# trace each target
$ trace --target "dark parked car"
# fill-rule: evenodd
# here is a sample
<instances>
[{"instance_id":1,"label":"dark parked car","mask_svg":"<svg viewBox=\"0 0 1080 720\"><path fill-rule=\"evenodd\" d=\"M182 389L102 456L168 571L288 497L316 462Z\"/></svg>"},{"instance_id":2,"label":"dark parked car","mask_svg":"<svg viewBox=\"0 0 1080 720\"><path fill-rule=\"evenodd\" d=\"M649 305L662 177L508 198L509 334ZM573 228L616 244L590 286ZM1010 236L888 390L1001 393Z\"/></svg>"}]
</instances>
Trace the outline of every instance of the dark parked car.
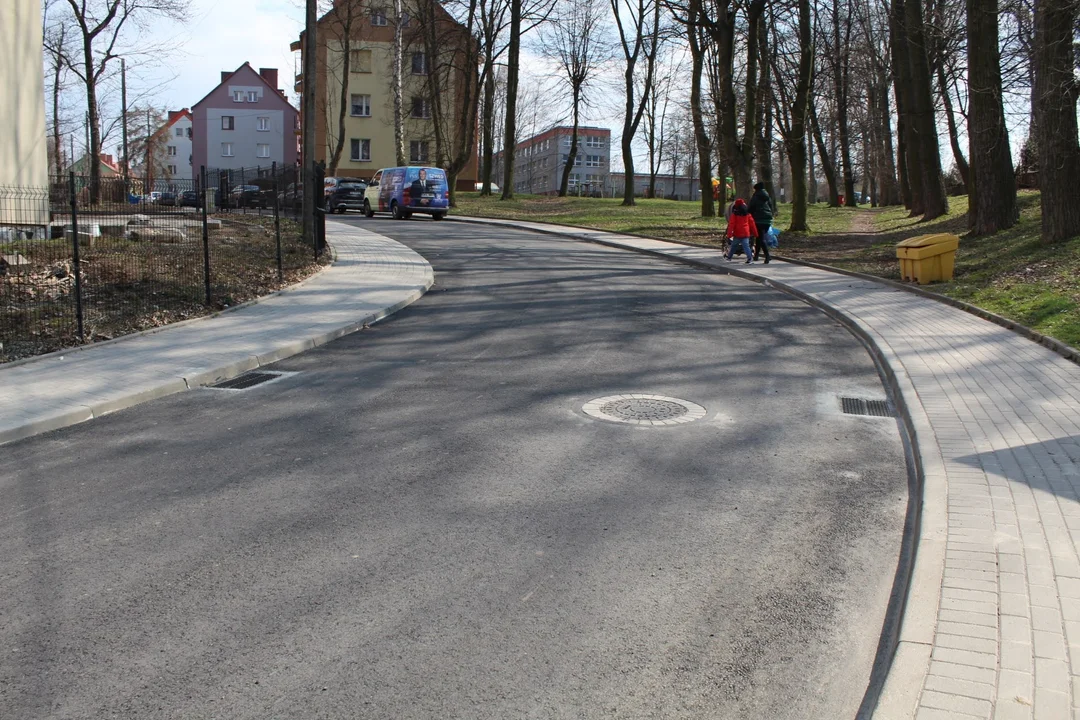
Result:
<instances>
[{"instance_id":1,"label":"dark parked car","mask_svg":"<svg viewBox=\"0 0 1080 720\"><path fill-rule=\"evenodd\" d=\"M327 197L327 208L329 212L337 212L343 214L349 209L358 210L363 210L364 192L368 185L361 181L352 181L348 179L341 179L335 185Z\"/></svg>"},{"instance_id":2,"label":"dark parked car","mask_svg":"<svg viewBox=\"0 0 1080 720\"><path fill-rule=\"evenodd\" d=\"M178 198L176 193L169 191L161 192L155 203L156 204L164 206L176 206L178 202Z\"/></svg>"},{"instance_id":3,"label":"dark parked car","mask_svg":"<svg viewBox=\"0 0 1080 720\"><path fill-rule=\"evenodd\" d=\"M178 203L179 207L192 207L197 208L201 207L199 200L199 193L193 190L180 192Z\"/></svg>"},{"instance_id":4,"label":"dark parked car","mask_svg":"<svg viewBox=\"0 0 1080 720\"><path fill-rule=\"evenodd\" d=\"M235 208L250 207L248 208L261 207L265 204L261 187L254 185L237 185L231 190L229 198L229 206Z\"/></svg>"},{"instance_id":5,"label":"dark parked car","mask_svg":"<svg viewBox=\"0 0 1080 720\"><path fill-rule=\"evenodd\" d=\"M302 203L302 189L295 183L289 183L284 189L278 193L278 199L280 208L285 209L297 210L301 209Z\"/></svg>"}]
</instances>

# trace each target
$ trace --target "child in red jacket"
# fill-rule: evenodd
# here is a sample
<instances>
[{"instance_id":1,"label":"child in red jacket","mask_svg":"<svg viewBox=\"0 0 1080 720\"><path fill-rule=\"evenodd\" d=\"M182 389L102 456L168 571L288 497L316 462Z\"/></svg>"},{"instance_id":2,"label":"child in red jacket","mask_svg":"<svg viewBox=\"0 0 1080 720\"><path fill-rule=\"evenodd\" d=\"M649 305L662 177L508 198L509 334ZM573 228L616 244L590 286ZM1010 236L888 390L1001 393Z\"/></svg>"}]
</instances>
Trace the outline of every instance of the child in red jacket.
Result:
<instances>
[{"instance_id":1,"label":"child in red jacket","mask_svg":"<svg viewBox=\"0 0 1080 720\"><path fill-rule=\"evenodd\" d=\"M731 261L734 253L735 242L740 242L746 258L746 264L753 264L750 246L750 238L757 238L757 228L745 202L742 198L737 198L732 207L732 212L728 222L726 237L731 240L731 245L726 256L727 261Z\"/></svg>"}]
</instances>

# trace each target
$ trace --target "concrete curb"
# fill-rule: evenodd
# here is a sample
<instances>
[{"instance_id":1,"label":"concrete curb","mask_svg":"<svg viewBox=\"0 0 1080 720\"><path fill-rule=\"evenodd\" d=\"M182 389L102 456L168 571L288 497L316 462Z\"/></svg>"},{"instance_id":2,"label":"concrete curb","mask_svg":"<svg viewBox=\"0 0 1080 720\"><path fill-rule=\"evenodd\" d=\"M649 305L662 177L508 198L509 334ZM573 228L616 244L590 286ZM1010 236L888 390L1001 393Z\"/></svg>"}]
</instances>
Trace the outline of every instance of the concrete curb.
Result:
<instances>
[{"instance_id":1,"label":"concrete curb","mask_svg":"<svg viewBox=\"0 0 1080 720\"><path fill-rule=\"evenodd\" d=\"M309 350L370 326L415 302L425 294L434 283L434 271L427 261L422 286L405 296L402 300L334 329L297 340L291 340L260 354L233 359L218 366L162 379L160 383L135 389L128 393L93 403L67 408L15 427L0 430L0 445L83 422L151 400L223 381L241 374ZM322 271L286 289L211 315L197 318L109 341L78 347L84 349L123 341L139 335L161 332L187 324L208 321L223 313L260 302L291 289L298 288L319 275ZM23 364L46 357L68 354L70 350L58 352L19 362Z\"/></svg>"},{"instance_id":2,"label":"concrete curb","mask_svg":"<svg viewBox=\"0 0 1080 720\"><path fill-rule=\"evenodd\" d=\"M592 229L587 236L574 232L577 228L557 229L529 228L536 231L644 254L750 280L790 295L820 310L847 328L869 351L899 415L901 434L908 457L908 504L898 564L868 685L856 717L860 720L906 720L914 716L929 664L944 566L947 529L947 487L943 460L936 448L930 423L909 375L890 347L869 327L832 306L785 283L734 267L670 255L661 251L637 247L595 237ZM457 217L458 221L497 226L505 223ZM683 243L671 243L684 247L708 249ZM833 268L818 266L827 272Z\"/></svg>"}]
</instances>

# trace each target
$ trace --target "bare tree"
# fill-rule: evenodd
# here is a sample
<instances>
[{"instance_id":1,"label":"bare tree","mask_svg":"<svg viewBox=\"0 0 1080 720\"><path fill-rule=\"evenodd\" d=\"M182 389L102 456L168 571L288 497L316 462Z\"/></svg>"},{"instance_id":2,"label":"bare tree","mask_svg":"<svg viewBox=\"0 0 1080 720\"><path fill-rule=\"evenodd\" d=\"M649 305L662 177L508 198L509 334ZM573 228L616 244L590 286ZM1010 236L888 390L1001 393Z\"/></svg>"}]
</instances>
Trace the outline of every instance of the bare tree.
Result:
<instances>
[{"instance_id":1,"label":"bare tree","mask_svg":"<svg viewBox=\"0 0 1080 720\"><path fill-rule=\"evenodd\" d=\"M460 23L450 16L444 6L435 0L418 0L419 30L428 64L427 95L433 122L437 163L447 172L451 205L456 205L456 178L475 156L476 142L476 121L479 99L479 79L477 69L480 63L479 45L473 40L482 28L479 0L466 0L461 6L454 6L461 14Z\"/></svg>"},{"instance_id":2,"label":"bare tree","mask_svg":"<svg viewBox=\"0 0 1080 720\"><path fill-rule=\"evenodd\" d=\"M481 195L490 195L495 143L497 78L496 73L496 64L508 46L502 37L507 25L508 0L480 0L479 11L481 28L478 34L479 50L482 60L480 79L480 85L483 89L482 107L480 112L482 128L481 133Z\"/></svg>"},{"instance_id":3,"label":"bare tree","mask_svg":"<svg viewBox=\"0 0 1080 720\"><path fill-rule=\"evenodd\" d=\"M624 173L628 180L625 184L622 206L634 205L634 186L632 180L635 174L633 152L633 141L650 98L655 80L656 65L662 37L660 0L610 0L619 36L619 42L625 60L624 81L625 103L621 141ZM639 59L644 59L645 69L639 90L636 69Z\"/></svg>"},{"instance_id":4,"label":"bare tree","mask_svg":"<svg viewBox=\"0 0 1080 720\"><path fill-rule=\"evenodd\" d=\"M808 149L807 135L811 124L811 97L815 50L813 38L812 16L810 0L797 0L797 12L796 29L792 34L797 40L797 45L792 52L780 48L778 43L774 43L777 49L772 55L773 68L778 80L774 85L776 92L774 100L777 120L788 156L791 173L792 193L792 215L789 229L793 231L808 231L807 216L807 171ZM789 94L787 89L793 83L795 87L794 95ZM812 160L810 166L811 178L814 171ZM785 108L790 108L790 117L785 114ZM792 62L792 56L797 57L797 61ZM774 37L780 33L774 29ZM789 82L794 74L794 83Z\"/></svg>"},{"instance_id":5,"label":"bare tree","mask_svg":"<svg viewBox=\"0 0 1080 720\"><path fill-rule=\"evenodd\" d=\"M598 68L609 56L609 47L604 36L605 6L601 0L562 0L552 13L551 21L541 35L541 47L545 55L556 60L562 72L562 80L570 96L572 125L571 145L563 169L558 193L560 197L566 196L578 148L578 133L581 111L587 89Z\"/></svg>"},{"instance_id":6,"label":"bare tree","mask_svg":"<svg viewBox=\"0 0 1080 720\"><path fill-rule=\"evenodd\" d=\"M137 30L139 26L156 19L180 22L187 18L188 0L67 0L73 17L76 36L81 46L81 58L70 63L70 68L85 86L89 137L89 155L93 158L100 157L102 141L98 95L98 85L109 70L112 61L121 56L127 29ZM99 200L100 164L91 161L90 176L90 200L95 203ZM139 51L148 52L144 45Z\"/></svg>"},{"instance_id":7,"label":"bare tree","mask_svg":"<svg viewBox=\"0 0 1080 720\"><path fill-rule=\"evenodd\" d=\"M62 176L64 169L61 124L61 97L65 88L65 74L71 63L71 50L69 46L72 34L67 19L62 18L49 21L47 4L45 12L45 25L43 35L47 66L51 80L50 91L51 101L52 151L53 171L57 177ZM70 158L69 162L73 162L75 158Z\"/></svg>"},{"instance_id":8,"label":"bare tree","mask_svg":"<svg viewBox=\"0 0 1080 720\"><path fill-rule=\"evenodd\" d=\"M329 151L328 175L335 176L343 153L346 137L346 116L350 109L349 84L352 67L355 36L362 27L362 8L357 0L336 0L320 22L320 32L326 33L322 42L327 47L326 72L327 92L319 94L317 101L322 107L325 120L327 147ZM330 103L331 92L337 90L337 103ZM341 62L330 62L334 54L339 56ZM330 115L336 109L336 118L332 123Z\"/></svg>"}]
</instances>

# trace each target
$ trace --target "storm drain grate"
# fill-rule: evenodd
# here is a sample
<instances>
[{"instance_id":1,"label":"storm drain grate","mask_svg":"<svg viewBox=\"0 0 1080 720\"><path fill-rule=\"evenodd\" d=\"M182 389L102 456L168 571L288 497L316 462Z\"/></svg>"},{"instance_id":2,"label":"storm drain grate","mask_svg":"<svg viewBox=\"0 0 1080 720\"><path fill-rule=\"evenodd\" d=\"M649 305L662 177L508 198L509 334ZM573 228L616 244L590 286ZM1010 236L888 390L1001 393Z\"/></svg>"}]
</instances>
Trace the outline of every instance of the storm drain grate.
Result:
<instances>
[{"instance_id":1,"label":"storm drain grate","mask_svg":"<svg viewBox=\"0 0 1080 720\"><path fill-rule=\"evenodd\" d=\"M861 398L841 397L840 399L843 413L848 414L881 417L892 417L893 415L886 400L869 400Z\"/></svg>"},{"instance_id":2,"label":"storm drain grate","mask_svg":"<svg viewBox=\"0 0 1080 720\"><path fill-rule=\"evenodd\" d=\"M246 373L210 386L216 389L244 390L281 377L281 373L263 372L255 371Z\"/></svg>"}]
</instances>

